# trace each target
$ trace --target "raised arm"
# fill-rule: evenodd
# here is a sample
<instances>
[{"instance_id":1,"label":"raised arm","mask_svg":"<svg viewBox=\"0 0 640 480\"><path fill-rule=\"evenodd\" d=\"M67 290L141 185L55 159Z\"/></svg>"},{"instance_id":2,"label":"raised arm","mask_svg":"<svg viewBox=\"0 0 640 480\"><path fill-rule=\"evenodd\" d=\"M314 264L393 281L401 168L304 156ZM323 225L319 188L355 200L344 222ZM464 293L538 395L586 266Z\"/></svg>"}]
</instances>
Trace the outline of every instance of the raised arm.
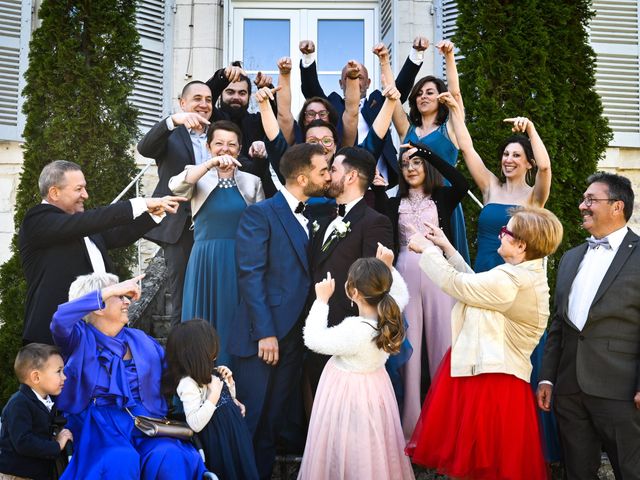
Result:
<instances>
[{"instance_id":1,"label":"raised arm","mask_svg":"<svg viewBox=\"0 0 640 480\"><path fill-rule=\"evenodd\" d=\"M358 63L354 60L350 60L346 66L345 107L342 117L343 130L342 139L342 146L352 146L356 144L358 133L359 107L360 101L360 96L359 77L360 73Z\"/></svg>"},{"instance_id":2,"label":"raised arm","mask_svg":"<svg viewBox=\"0 0 640 480\"><path fill-rule=\"evenodd\" d=\"M278 83L279 90L276 97L277 109L277 119L278 125L289 145L291 145L295 142L294 127L294 118L291 111L291 90L290 77L292 66L292 62L290 57L283 57L278 60L277 64L279 72Z\"/></svg>"},{"instance_id":3,"label":"raised arm","mask_svg":"<svg viewBox=\"0 0 640 480\"><path fill-rule=\"evenodd\" d=\"M459 147L462 152L466 165L470 172L474 181L483 194L483 199L487 202L489 190L493 186L497 186L499 182L497 178L491 171L487 169L479 154L475 151L471 137L464 121L464 114L452 95L448 92L444 92L438 96L439 101L446 104L449 108L449 118L458 141Z\"/></svg>"},{"instance_id":4,"label":"raised arm","mask_svg":"<svg viewBox=\"0 0 640 480\"><path fill-rule=\"evenodd\" d=\"M303 94L306 99L316 96L327 99L327 97L318 80L316 63L313 55L315 52L315 45L313 41L309 40L302 40L299 44L300 52L304 55L300 62L301 82L301 89Z\"/></svg>"},{"instance_id":5,"label":"raised arm","mask_svg":"<svg viewBox=\"0 0 640 480\"><path fill-rule=\"evenodd\" d=\"M385 98L382 108L376 117L372 125L372 129L379 138L384 139L389 130L391 124L394 111L399 102L400 97L400 93L393 83L384 88L382 93ZM385 80L383 76L383 82Z\"/></svg>"},{"instance_id":6,"label":"raised arm","mask_svg":"<svg viewBox=\"0 0 640 480\"><path fill-rule=\"evenodd\" d=\"M443 40L436 45L436 48L445 59L445 67L447 82L447 86L448 90L454 98L459 106L462 112L464 112L464 106L461 93L454 51L455 47L451 41Z\"/></svg>"},{"instance_id":7,"label":"raised arm","mask_svg":"<svg viewBox=\"0 0 640 480\"><path fill-rule=\"evenodd\" d=\"M403 104L407 99L413 87L417 75L423 63L424 52L429 46L429 40L423 36L416 36L414 39L411 52L402 67L395 81L397 87L401 94L400 102Z\"/></svg>"},{"instance_id":8,"label":"raised arm","mask_svg":"<svg viewBox=\"0 0 640 480\"><path fill-rule=\"evenodd\" d=\"M526 132L530 140L534 158L537 166L537 171L532 193L531 203L536 206L543 207L548 199L550 192L552 175L550 158L543 142L536 130L533 122L525 117L517 117L513 118L508 118L503 121L513 123L512 132Z\"/></svg>"},{"instance_id":9,"label":"raised arm","mask_svg":"<svg viewBox=\"0 0 640 480\"><path fill-rule=\"evenodd\" d=\"M263 128L266 136L268 140L272 141L277 137L280 130L276 116L271 105L270 100L274 100L275 93L280 90L279 86L273 89L268 87L264 87L260 89L254 94L260 111Z\"/></svg>"}]
</instances>

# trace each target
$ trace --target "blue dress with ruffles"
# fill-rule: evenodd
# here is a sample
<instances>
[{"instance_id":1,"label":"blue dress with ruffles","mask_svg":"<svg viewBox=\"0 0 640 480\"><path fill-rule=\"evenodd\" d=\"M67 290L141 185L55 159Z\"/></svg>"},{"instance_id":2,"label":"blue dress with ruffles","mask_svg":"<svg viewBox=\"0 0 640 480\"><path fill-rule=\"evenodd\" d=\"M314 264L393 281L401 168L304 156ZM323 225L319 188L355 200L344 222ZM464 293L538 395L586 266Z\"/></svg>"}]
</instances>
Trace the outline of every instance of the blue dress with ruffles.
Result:
<instances>
[{"instance_id":1,"label":"blue dress with ruffles","mask_svg":"<svg viewBox=\"0 0 640 480\"><path fill-rule=\"evenodd\" d=\"M167 412L166 402L160 393L160 381L164 358L162 347L140 330L125 327L114 337L107 336L81 319L88 313L105 308L99 291L95 291L60 306L53 317L51 328L55 344L59 346L64 357L67 380L61 394L56 401L60 410L64 411L74 438L74 453L62 479L167 479L201 479L206 469L200 456L191 443L172 438L148 437L135 428L131 415L164 416ZM124 360L128 349L133 359Z\"/></svg>"}]
</instances>

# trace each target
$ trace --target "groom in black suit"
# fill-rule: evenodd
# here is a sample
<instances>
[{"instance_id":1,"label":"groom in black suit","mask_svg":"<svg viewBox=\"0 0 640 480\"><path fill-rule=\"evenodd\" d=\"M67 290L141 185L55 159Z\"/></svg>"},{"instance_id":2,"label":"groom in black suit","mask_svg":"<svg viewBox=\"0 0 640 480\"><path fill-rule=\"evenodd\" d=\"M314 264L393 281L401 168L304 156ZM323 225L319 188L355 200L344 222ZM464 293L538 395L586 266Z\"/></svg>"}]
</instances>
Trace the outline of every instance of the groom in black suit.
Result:
<instances>
[{"instance_id":1,"label":"groom in black suit","mask_svg":"<svg viewBox=\"0 0 640 480\"><path fill-rule=\"evenodd\" d=\"M344 147L337 153L331 167L331 185L328 192L328 196L335 198L338 205L336 216L315 224L311 248L311 266L313 278L312 285L326 278L327 272L330 272L338 287L329 302L329 326L338 325L346 316L358 315L358 310L347 296L343 286L346 281L349 268L360 257L375 257L379 242L390 249L393 245L392 228L389 219L367 206L364 196L374 177L376 161L367 150L357 147ZM321 374L329 356L308 352L306 364L307 375L314 394ZM315 292L312 287L308 305L312 304L315 299Z\"/></svg>"},{"instance_id":2,"label":"groom in black suit","mask_svg":"<svg viewBox=\"0 0 640 480\"><path fill-rule=\"evenodd\" d=\"M602 449L606 450L617 479L640 479L640 250L637 236L626 225L633 212L634 195L630 182L626 177L600 172L588 178L589 185L579 206L584 228L592 235L585 243L568 251L561 260L558 271L555 295L555 309L545 349L537 395L540 408L549 411L552 396L564 453L567 477L571 480L596 479Z\"/></svg>"}]
</instances>

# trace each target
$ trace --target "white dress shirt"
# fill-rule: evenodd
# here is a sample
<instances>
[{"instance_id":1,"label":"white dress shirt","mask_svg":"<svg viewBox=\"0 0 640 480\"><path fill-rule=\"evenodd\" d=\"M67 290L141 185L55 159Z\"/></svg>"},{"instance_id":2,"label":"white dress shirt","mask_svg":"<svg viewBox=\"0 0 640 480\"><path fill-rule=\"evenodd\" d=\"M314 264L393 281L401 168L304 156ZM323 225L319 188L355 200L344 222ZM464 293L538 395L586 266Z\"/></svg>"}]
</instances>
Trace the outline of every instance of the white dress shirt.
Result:
<instances>
[{"instance_id":1,"label":"white dress shirt","mask_svg":"<svg viewBox=\"0 0 640 480\"><path fill-rule=\"evenodd\" d=\"M335 219L328 225L324 235L323 244L324 245L335 228L335 226L338 222L342 221L344 217L337 215ZM350 211L358 202L365 197L362 196L346 204L345 205L345 218Z\"/></svg>"},{"instance_id":2,"label":"white dress shirt","mask_svg":"<svg viewBox=\"0 0 640 480\"><path fill-rule=\"evenodd\" d=\"M206 129L201 132L198 132L192 129L187 129L189 133L193 148L196 165L198 165L211 158L211 156L207 148L207 131ZM170 115L166 120L167 127L171 132L176 128Z\"/></svg>"},{"instance_id":3,"label":"white dress shirt","mask_svg":"<svg viewBox=\"0 0 640 480\"><path fill-rule=\"evenodd\" d=\"M30 387L38 400L45 405L46 409L47 408L50 412L52 408L54 404L54 403L50 396L48 394L46 397L42 397L36 390Z\"/></svg>"},{"instance_id":4,"label":"white dress shirt","mask_svg":"<svg viewBox=\"0 0 640 480\"><path fill-rule=\"evenodd\" d=\"M571 321L581 332L587 320L588 314L597 291L619 248L623 240L627 233L628 229L625 225L624 227L613 232L606 237L609 241L611 249L607 249L601 246L594 248L589 248L586 252L584 256L572 285L568 300L568 316Z\"/></svg>"},{"instance_id":5,"label":"white dress shirt","mask_svg":"<svg viewBox=\"0 0 640 480\"><path fill-rule=\"evenodd\" d=\"M309 232L307 226L309 220L301 213L295 213L296 208L297 208L300 201L292 194L288 191L286 187L283 187L280 191L284 196L294 216L303 228L308 238Z\"/></svg>"}]
</instances>

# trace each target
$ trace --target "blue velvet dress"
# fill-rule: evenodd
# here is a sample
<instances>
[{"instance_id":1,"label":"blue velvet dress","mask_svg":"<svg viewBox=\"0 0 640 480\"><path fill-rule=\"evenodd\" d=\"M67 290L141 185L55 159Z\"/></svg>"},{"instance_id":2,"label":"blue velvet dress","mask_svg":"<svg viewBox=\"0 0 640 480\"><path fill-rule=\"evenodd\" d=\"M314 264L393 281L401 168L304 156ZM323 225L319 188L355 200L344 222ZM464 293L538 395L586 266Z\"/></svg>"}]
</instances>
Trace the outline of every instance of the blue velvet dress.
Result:
<instances>
[{"instance_id":1,"label":"blue velvet dress","mask_svg":"<svg viewBox=\"0 0 640 480\"><path fill-rule=\"evenodd\" d=\"M105 307L99 292L93 292L60 306L54 315L51 326L54 341L60 348L66 363L65 372L68 378L61 394L57 400L60 409L64 411L74 438L74 454L61 479L143 479L148 480L181 479L200 480L206 470L200 456L192 444L171 438L147 437L134 427L133 419L126 409L134 415L162 416L166 414L166 404L160 393L160 377L162 373L163 350L153 339L137 329L124 328L114 337L107 336L82 320L82 316ZM122 360L128 350L132 351L132 360Z\"/></svg>"},{"instance_id":2,"label":"blue velvet dress","mask_svg":"<svg viewBox=\"0 0 640 480\"><path fill-rule=\"evenodd\" d=\"M199 210L195 218L194 243L190 256L185 276L182 310L182 320L186 321L196 318L207 320L217 331L220 342L220 350L217 360L218 365L230 365L230 358L226 347L229 336L232 332L232 324L238 302L238 291L235 252L235 238L239 220L247 205L237 186L226 188L218 186L211 193Z\"/></svg>"},{"instance_id":3,"label":"blue velvet dress","mask_svg":"<svg viewBox=\"0 0 640 480\"><path fill-rule=\"evenodd\" d=\"M405 143L412 141L425 144L437 154L451 165L455 166L458 154L458 150L449 138L447 131L446 122L436 128L437 129L425 136L421 137L418 136L415 125L411 125L403 141ZM468 247L464 214L460 203L456 208L451 219L451 227L454 240L454 246L469 265L470 262L469 251ZM445 178L445 184L450 186L450 184Z\"/></svg>"},{"instance_id":4,"label":"blue velvet dress","mask_svg":"<svg viewBox=\"0 0 640 480\"><path fill-rule=\"evenodd\" d=\"M241 414L240 409L234 402L227 385L223 381L223 388L214 413L211 419L207 424L198 434L205 453L207 468L222 479L229 480L255 480L259 479L255 460L252 439L244 419Z\"/></svg>"},{"instance_id":5,"label":"blue velvet dress","mask_svg":"<svg viewBox=\"0 0 640 480\"><path fill-rule=\"evenodd\" d=\"M510 217L508 211L518 205L490 203L483 207L478 220L478 228L477 255L474 267L475 272L485 272L505 262L497 252L501 242L498 236L500 229L508 223ZM556 419L552 412L538 411L543 437L543 450L546 461L551 462L562 460ZM530 382L534 393L537 388L539 370L542 364L542 359L547 336L546 330L531 355L531 361L533 368Z\"/></svg>"}]
</instances>

